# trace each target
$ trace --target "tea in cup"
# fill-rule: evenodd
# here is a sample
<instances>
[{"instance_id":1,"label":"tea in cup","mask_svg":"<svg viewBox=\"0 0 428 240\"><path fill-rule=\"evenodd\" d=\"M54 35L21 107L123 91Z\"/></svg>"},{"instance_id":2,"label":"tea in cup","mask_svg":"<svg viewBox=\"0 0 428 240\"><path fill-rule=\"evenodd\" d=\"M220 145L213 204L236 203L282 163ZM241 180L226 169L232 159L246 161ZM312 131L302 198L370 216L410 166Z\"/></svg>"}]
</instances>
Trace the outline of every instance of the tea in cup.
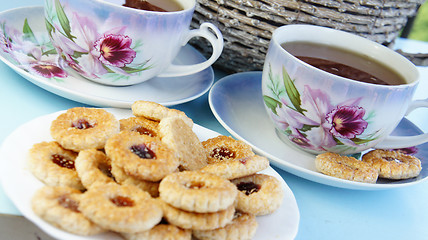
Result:
<instances>
[{"instance_id":1,"label":"tea in cup","mask_svg":"<svg viewBox=\"0 0 428 240\"><path fill-rule=\"evenodd\" d=\"M219 57L223 49L223 36L217 27L210 23L202 23L199 29L190 30L190 25L197 0L175 0L143 1L117 0L45 0L45 12L46 26L52 43L67 66L66 70L90 80L103 84L119 86L137 84L155 77L169 77L189 75L199 72L211 66ZM208 60L197 64L187 65L171 64L183 45L186 45L189 40L195 37L201 37L207 39L214 51Z\"/></svg>"},{"instance_id":2,"label":"tea in cup","mask_svg":"<svg viewBox=\"0 0 428 240\"><path fill-rule=\"evenodd\" d=\"M287 143L314 154L325 152L335 152L341 154L359 153L370 148L405 148L428 142L428 134L404 137L389 136L404 116L416 108L428 106L428 101L413 101L412 98L419 81L419 72L413 64L401 55L386 47L357 35L324 27L297 24L279 27L274 31L265 60L262 78L262 93L267 112L275 127L280 138Z\"/></svg>"}]
</instances>

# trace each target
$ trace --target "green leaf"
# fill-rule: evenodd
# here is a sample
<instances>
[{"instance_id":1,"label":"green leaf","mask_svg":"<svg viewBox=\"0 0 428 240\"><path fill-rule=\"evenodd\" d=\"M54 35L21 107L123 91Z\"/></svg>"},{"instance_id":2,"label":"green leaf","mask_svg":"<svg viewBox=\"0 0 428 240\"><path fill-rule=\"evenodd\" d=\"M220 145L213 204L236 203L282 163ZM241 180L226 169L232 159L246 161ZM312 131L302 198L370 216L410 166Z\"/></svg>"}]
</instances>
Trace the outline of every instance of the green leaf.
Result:
<instances>
[{"instance_id":1,"label":"green leaf","mask_svg":"<svg viewBox=\"0 0 428 240\"><path fill-rule=\"evenodd\" d=\"M300 94L296 88L293 82L287 72L284 66L283 69L283 80L286 92L291 102L297 111L303 114L304 109L301 108L301 103Z\"/></svg>"},{"instance_id":2,"label":"green leaf","mask_svg":"<svg viewBox=\"0 0 428 240\"><path fill-rule=\"evenodd\" d=\"M320 127L317 125L303 125L301 129L300 127L300 131L305 132L310 130L315 127Z\"/></svg>"},{"instance_id":3,"label":"green leaf","mask_svg":"<svg viewBox=\"0 0 428 240\"><path fill-rule=\"evenodd\" d=\"M59 0L56 0L55 2L55 6L58 19L62 28L63 28L64 32L69 39L71 39L76 38L71 34L71 30L70 23L61 4L60 4Z\"/></svg>"},{"instance_id":4,"label":"green leaf","mask_svg":"<svg viewBox=\"0 0 428 240\"><path fill-rule=\"evenodd\" d=\"M52 36L52 33L55 29L52 24L51 24L47 18L45 18L45 23L47 31L50 36Z\"/></svg>"},{"instance_id":5,"label":"green leaf","mask_svg":"<svg viewBox=\"0 0 428 240\"><path fill-rule=\"evenodd\" d=\"M41 54L46 55L57 54L57 51L55 49L51 49L49 50L44 52Z\"/></svg>"},{"instance_id":6,"label":"green leaf","mask_svg":"<svg viewBox=\"0 0 428 240\"><path fill-rule=\"evenodd\" d=\"M350 139L356 144L361 145L359 144L364 144L372 141L376 139L377 139L377 137L375 138L371 138L363 139L355 137L355 138Z\"/></svg>"},{"instance_id":7,"label":"green leaf","mask_svg":"<svg viewBox=\"0 0 428 240\"><path fill-rule=\"evenodd\" d=\"M26 40L30 41L34 43L37 43L37 40L30 26L29 26L27 18L24 20L23 33L23 39Z\"/></svg>"},{"instance_id":8,"label":"green leaf","mask_svg":"<svg viewBox=\"0 0 428 240\"><path fill-rule=\"evenodd\" d=\"M135 73L144 71L149 69L153 66L147 66L149 67L139 68L123 67L121 69L128 73Z\"/></svg>"},{"instance_id":9,"label":"green leaf","mask_svg":"<svg viewBox=\"0 0 428 240\"><path fill-rule=\"evenodd\" d=\"M282 103L278 101L271 97L264 95L263 98L264 101L266 106L275 114L277 114L276 109L278 105L281 106L282 104Z\"/></svg>"}]
</instances>

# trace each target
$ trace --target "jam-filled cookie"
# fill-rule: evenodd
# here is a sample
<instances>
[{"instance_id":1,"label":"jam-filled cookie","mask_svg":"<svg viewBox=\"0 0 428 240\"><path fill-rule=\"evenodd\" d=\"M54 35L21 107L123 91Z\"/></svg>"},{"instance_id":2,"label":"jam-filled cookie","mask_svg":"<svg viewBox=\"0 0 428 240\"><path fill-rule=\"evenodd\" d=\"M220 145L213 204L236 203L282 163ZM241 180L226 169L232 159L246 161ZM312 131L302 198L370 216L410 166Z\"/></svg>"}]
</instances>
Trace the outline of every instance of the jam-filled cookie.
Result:
<instances>
[{"instance_id":1,"label":"jam-filled cookie","mask_svg":"<svg viewBox=\"0 0 428 240\"><path fill-rule=\"evenodd\" d=\"M52 123L50 128L51 136L60 144L65 148L76 151L95 148L100 149L104 148L105 143L109 137L119 132L120 128L119 122L114 115L103 109L93 108L78 107L69 109L64 113L59 115Z\"/></svg>"},{"instance_id":2,"label":"jam-filled cookie","mask_svg":"<svg viewBox=\"0 0 428 240\"><path fill-rule=\"evenodd\" d=\"M35 193L31 202L34 213L47 222L63 230L74 234L83 235L94 235L106 231L105 229L94 223L79 211L80 199L82 193L78 190L73 188L61 186L44 186Z\"/></svg>"},{"instance_id":3,"label":"jam-filled cookie","mask_svg":"<svg viewBox=\"0 0 428 240\"><path fill-rule=\"evenodd\" d=\"M47 185L52 186L67 186L82 190L86 188L82 184L75 167L75 160L77 156L77 153L73 151L65 149L55 141L49 142L42 142L34 144L32 148L29 151L28 169L32 172L35 177Z\"/></svg>"},{"instance_id":4,"label":"jam-filled cookie","mask_svg":"<svg viewBox=\"0 0 428 240\"><path fill-rule=\"evenodd\" d=\"M120 185L113 183L107 184L97 184L92 187L82 195L79 207L82 213L94 222L106 229L118 232L134 233L149 230L160 222L162 217L162 209L148 193L134 186L128 185Z\"/></svg>"},{"instance_id":5,"label":"jam-filled cookie","mask_svg":"<svg viewBox=\"0 0 428 240\"><path fill-rule=\"evenodd\" d=\"M269 175L261 174L255 174L249 176L231 180L237 187L239 191L237 199L236 208L240 211L256 215L256 216L265 215L272 213L280 207L283 201L283 197L284 195L281 184L275 177Z\"/></svg>"},{"instance_id":6,"label":"jam-filled cookie","mask_svg":"<svg viewBox=\"0 0 428 240\"><path fill-rule=\"evenodd\" d=\"M234 184L227 180L213 174L206 173L195 171L185 171L181 172L173 173L167 176L160 182L159 189L160 197L162 200L175 207L187 211L203 213L220 211L226 209L234 203L238 192Z\"/></svg>"},{"instance_id":7,"label":"jam-filled cookie","mask_svg":"<svg viewBox=\"0 0 428 240\"><path fill-rule=\"evenodd\" d=\"M128 174L140 179L154 182L159 181L167 175L173 172L177 169L179 162L174 152L157 138L150 137L146 135L142 135L136 132L130 131L121 131L121 132L109 138L106 144L105 149L107 156L111 158L113 163L122 169Z\"/></svg>"},{"instance_id":8,"label":"jam-filled cookie","mask_svg":"<svg viewBox=\"0 0 428 240\"><path fill-rule=\"evenodd\" d=\"M85 188L89 189L93 184L115 182L114 178L111 171L111 160L107 157L105 153L96 149L90 149L86 150L79 151L77 158L75 160L75 167L79 177L81 181Z\"/></svg>"},{"instance_id":9,"label":"jam-filled cookie","mask_svg":"<svg viewBox=\"0 0 428 240\"><path fill-rule=\"evenodd\" d=\"M255 155L250 146L242 141L233 139L233 138L228 136L220 135L221 136L214 137L202 142L203 145L207 152L208 163L214 163L224 161L222 160L240 159L253 156Z\"/></svg>"},{"instance_id":10,"label":"jam-filled cookie","mask_svg":"<svg viewBox=\"0 0 428 240\"><path fill-rule=\"evenodd\" d=\"M158 126L159 122L147 119L148 118L142 117L129 117L131 118L121 119L119 120L120 124L120 129L121 131L126 130L131 131L135 131L141 134L150 136L151 137L157 137L158 133Z\"/></svg>"},{"instance_id":11,"label":"jam-filled cookie","mask_svg":"<svg viewBox=\"0 0 428 240\"><path fill-rule=\"evenodd\" d=\"M417 157L410 155L404 153L400 151L395 151L376 149L378 150L373 150L367 153L362 156L362 161L369 163L373 167L379 172L379 177L383 178L394 179L403 179L412 178L418 176L422 168L421 165L421 161Z\"/></svg>"}]
</instances>

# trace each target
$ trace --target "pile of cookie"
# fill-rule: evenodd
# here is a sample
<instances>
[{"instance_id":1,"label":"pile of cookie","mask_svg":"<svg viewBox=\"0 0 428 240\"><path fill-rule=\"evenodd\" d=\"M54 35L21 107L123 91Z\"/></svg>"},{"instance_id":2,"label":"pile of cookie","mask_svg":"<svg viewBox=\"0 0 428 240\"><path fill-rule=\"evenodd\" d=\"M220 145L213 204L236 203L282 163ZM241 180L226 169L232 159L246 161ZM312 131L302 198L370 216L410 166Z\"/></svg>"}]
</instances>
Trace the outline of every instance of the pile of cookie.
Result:
<instances>
[{"instance_id":1,"label":"pile of cookie","mask_svg":"<svg viewBox=\"0 0 428 240\"><path fill-rule=\"evenodd\" d=\"M54 141L37 143L30 149L28 165L33 175L45 184L32 198L32 209L38 216L54 226L74 234L88 236L110 231L117 233L126 239L252 239L258 226L256 216L271 214L279 208L283 201L283 191L280 181L274 177L259 172L269 167L269 162L267 158L255 154L250 146L241 141L221 135L201 142L193 130L193 121L181 111L165 107L157 103L145 101L136 101L132 106L133 116L125 119L116 119L114 115L103 109L78 107L70 109L56 118L51 124L50 133Z\"/></svg>"},{"instance_id":2,"label":"pile of cookie","mask_svg":"<svg viewBox=\"0 0 428 240\"><path fill-rule=\"evenodd\" d=\"M366 183L376 183L379 178L396 180L405 179L416 177L420 174L422 168L420 160L416 157L406 153L401 150L393 150L373 149L362 155L361 160L350 156L343 156L336 153L327 152L317 155L315 159L315 165L317 170L324 174L335 177L347 180Z\"/></svg>"}]
</instances>

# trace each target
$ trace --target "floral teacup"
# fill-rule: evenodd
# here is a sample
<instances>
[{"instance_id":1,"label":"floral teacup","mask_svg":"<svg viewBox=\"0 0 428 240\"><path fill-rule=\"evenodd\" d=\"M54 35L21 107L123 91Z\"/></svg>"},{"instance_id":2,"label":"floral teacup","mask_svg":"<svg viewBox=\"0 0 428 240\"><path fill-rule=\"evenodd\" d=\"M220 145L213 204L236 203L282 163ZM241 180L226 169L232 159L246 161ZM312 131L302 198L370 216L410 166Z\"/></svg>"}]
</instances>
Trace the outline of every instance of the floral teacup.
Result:
<instances>
[{"instance_id":1,"label":"floral teacup","mask_svg":"<svg viewBox=\"0 0 428 240\"><path fill-rule=\"evenodd\" d=\"M183 10L165 12L141 10L122 6L125 0L45 0L45 10L46 26L52 43L68 67L72 72L91 80L103 84L120 86L140 83L157 76L162 77L184 76L204 70L213 64L219 57L223 49L223 36L217 27L210 23L202 23L199 29L190 30L190 25L196 4L195 0L174 0L183 7ZM193 37L201 37L207 39L213 50L212 56L204 62L191 65L171 64L181 48Z\"/></svg>"},{"instance_id":2,"label":"floral teacup","mask_svg":"<svg viewBox=\"0 0 428 240\"><path fill-rule=\"evenodd\" d=\"M415 146L428 141L428 134L404 137L389 136L404 116L415 108L428 106L428 100L411 101L419 80L419 73L415 66L406 59L392 50L367 39L345 32L323 27L304 25L286 25L278 28L274 31L265 60L262 79L262 89L265 106L280 138L287 143L309 152L316 154L328 151L343 154L349 154L358 153L373 147L380 148L403 148ZM401 75L405 83L397 85L391 85L373 84L352 80L323 71L304 62L284 49L281 45L290 42L303 42L333 46L355 53L361 53L395 70L397 74Z\"/></svg>"}]
</instances>

